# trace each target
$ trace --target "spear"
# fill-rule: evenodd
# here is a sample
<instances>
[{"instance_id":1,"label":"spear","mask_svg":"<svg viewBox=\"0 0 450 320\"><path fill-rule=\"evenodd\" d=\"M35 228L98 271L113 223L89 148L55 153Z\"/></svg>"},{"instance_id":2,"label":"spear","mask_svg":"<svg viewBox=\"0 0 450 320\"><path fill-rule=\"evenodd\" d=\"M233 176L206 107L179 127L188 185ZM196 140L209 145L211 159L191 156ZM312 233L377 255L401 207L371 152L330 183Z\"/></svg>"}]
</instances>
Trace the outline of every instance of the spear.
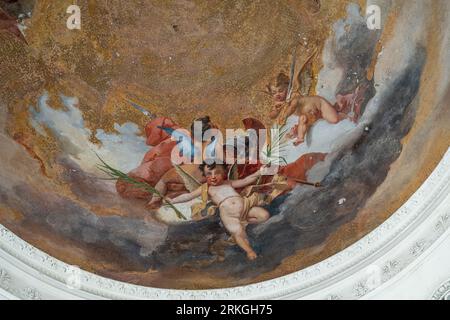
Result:
<instances>
[{"instance_id":1,"label":"spear","mask_svg":"<svg viewBox=\"0 0 450 320\"><path fill-rule=\"evenodd\" d=\"M291 179L296 182L304 185L315 186L313 187L318 188L322 187L321 183L319 182L317 182L315 183L302 180L289 178L290 179Z\"/></svg>"},{"instance_id":2,"label":"spear","mask_svg":"<svg viewBox=\"0 0 450 320\"><path fill-rule=\"evenodd\" d=\"M288 94L286 100L287 101L289 101L291 99L293 92L294 82L296 63L296 58L297 46L294 50L292 62L290 72L290 79L288 89Z\"/></svg>"},{"instance_id":3,"label":"spear","mask_svg":"<svg viewBox=\"0 0 450 320\"><path fill-rule=\"evenodd\" d=\"M147 110L143 107L136 103L126 98L123 99L130 104L133 108L141 113L146 116L150 118L156 118L156 115L152 114L151 112Z\"/></svg>"}]
</instances>

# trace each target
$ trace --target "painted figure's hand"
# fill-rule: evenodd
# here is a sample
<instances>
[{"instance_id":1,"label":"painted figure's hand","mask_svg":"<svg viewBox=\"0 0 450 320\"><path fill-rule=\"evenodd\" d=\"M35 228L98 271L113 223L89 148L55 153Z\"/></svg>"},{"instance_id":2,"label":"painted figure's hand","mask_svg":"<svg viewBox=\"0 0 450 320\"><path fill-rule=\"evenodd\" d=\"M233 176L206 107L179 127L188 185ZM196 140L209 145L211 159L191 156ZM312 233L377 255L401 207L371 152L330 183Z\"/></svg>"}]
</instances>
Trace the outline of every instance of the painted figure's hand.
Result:
<instances>
[{"instance_id":1,"label":"painted figure's hand","mask_svg":"<svg viewBox=\"0 0 450 320\"><path fill-rule=\"evenodd\" d=\"M306 141L305 140L304 138L298 138L294 141L293 145L294 143L294 146L298 146Z\"/></svg>"}]
</instances>

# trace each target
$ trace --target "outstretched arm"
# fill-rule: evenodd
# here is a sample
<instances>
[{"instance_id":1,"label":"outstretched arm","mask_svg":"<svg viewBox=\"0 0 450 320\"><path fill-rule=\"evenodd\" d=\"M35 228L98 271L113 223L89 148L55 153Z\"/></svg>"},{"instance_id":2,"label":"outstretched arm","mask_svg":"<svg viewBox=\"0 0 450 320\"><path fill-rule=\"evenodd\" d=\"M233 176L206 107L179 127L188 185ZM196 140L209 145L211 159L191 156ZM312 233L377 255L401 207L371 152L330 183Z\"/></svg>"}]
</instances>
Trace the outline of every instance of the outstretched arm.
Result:
<instances>
[{"instance_id":1,"label":"outstretched arm","mask_svg":"<svg viewBox=\"0 0 450 320\"><path fill-rule=\"evenodd\" d=\"M190 193L181 195L175 198L170 200L172 204L184 203L192 200L202 195L202 189L201 187Z\"/></svg>"},{"instance_id":2,"label":"outstretched arm","mask_svg":"<svg viewBox=\"0 0 450 320\"><path fill-rule=\"evenodd\" d=\"M259 170L253 174L243 179L237 180L235 180L231 182L231 186L234 188L242 188L246 187L255 183L261 175L261 169Z\"/></svg>"}]
</instances>

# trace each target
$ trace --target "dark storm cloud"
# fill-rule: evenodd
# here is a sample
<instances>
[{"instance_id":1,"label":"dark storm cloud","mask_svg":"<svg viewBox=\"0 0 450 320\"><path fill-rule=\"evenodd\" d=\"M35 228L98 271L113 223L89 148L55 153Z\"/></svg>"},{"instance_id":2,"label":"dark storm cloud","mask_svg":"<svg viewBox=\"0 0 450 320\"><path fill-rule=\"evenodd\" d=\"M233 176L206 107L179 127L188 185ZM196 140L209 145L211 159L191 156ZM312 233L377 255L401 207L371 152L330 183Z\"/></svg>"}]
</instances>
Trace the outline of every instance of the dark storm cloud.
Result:
<instances>
[{"instance_id":1,"label":"dark storm cloud","mask_svg":"<svg viewBox=\"0 0 450 320\"><path fill-rule=\"evenodd\" d=\"M49 229L50 232L55 232L62 236L77 242L103 248L119 250L123 256L143 264L147 264L144 258L148 255L165 240L167 228L163 224L153 223L145 223L142 218L134 218L114 216L98 216L71 199L49 192L43 193L26 184L21 184L9 189L0 184L0 198L3 204L15 209L22 213L27 221L37 224ZM27 201L23 200L25 196Z\"/></svg>"}]
</instances>

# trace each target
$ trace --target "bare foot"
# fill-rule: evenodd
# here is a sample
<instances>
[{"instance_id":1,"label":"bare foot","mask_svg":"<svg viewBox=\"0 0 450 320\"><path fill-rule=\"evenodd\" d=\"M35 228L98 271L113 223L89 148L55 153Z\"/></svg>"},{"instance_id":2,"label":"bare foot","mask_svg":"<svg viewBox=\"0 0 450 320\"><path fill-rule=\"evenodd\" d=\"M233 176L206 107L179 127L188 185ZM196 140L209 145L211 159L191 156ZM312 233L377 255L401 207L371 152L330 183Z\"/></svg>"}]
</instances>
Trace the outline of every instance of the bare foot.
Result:
<instances>
[{"instance_id":1,"label":"bare foot","mask_svg":"<svg viewBox=\"0 0 450 320\"><path fill-rule=\"evenodd\" d=\"M300 144L304 143L304 139L300 139L298 138L293 142L294 146L299 146Z\"/></svg>"},{"instance_id":2,"label":"bare foot","mask_svg":"<svg viewBox=\"0 0 450 320\"><path fill-rule=\"evenodd\" d=\"M248 252L247 254L247 258L251 261L254 261L258 257L256 253L252 251L253 252Z\"/></svg>"}]
</instances>

